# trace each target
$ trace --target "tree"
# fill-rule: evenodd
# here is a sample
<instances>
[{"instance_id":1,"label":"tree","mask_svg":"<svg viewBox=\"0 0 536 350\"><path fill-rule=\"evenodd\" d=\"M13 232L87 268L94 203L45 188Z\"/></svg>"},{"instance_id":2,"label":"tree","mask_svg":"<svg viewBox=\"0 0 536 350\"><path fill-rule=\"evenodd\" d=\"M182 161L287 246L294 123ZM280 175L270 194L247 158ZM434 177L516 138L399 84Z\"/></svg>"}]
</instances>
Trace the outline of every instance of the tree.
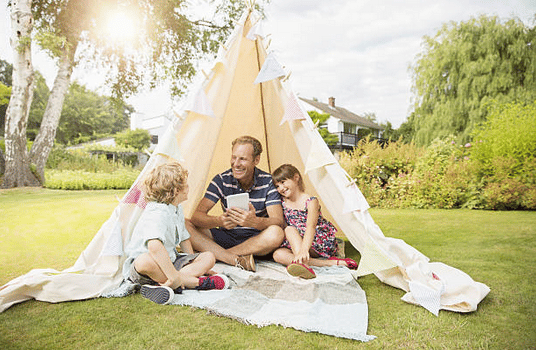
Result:
<instances>
[{"instance_id":1,"label":"tree","mask_svg":"<svg viewBox=\"0 0 536 350\"><path fill-rule=\"evenodd\" d=\"M236 0L221 1L215 15L210 21L202 20L190 20L186 15L189 2L177 0L35 0L30 5L38 32L36 38L42 48L48 51L58 64L58 72L52 88L39 131L29 155L38 175L42 179L47 158L52 147L58 125L65 96L69 87L71 74L75 65L92 65L106 72L108 86L115 98L125 97L136 92L146 83L152 88L166 80L171 82L174 93L179 94L194 75L196 59L216 50L232 28L236 16L245 5L244 1ZM135 18L135 29L139 30L129 41L126 37L113 39L109 31L102 30L108 26L110 14L129 13L130 18ZM126 33L125 27L117 29L112 33ZM16 186L17 181L9 179L9 186ZM227 13L222 12L227 9L233 9Z\"/></svg>"},{"instance_id":2,"label":"tree","mask_svg":"<svg viewBox=\"0 0 536 350\"><path fill-rule=\"evenodd\" d=\"M13 66L6 61L0 59L0 121L0 130L4 130L5 126L5 116L6 112L9 102L9 98L11 94L12 78L12 74ZM6 89L9 88L9 90Z\"/></svg>"},{"instance_id":3,"label":"tree","mask_svg":"<svg viewBox=\"0 0 536 350\"><path fill-rule=\"evenodd\" d=\"M33 95L33 72L31 56L31 35L33 27L33 19L30 0L11 0L11 22L12 30L10 41L13 48L14 58L12 76L12 91L9 104L6 112L5 133L5 155L0 153L0 157L5 157L5 169L2 187L8 188L26 186L35 186L43 182L31 170L26 141L26 131L28 116Z\"/></svg>"},{"instance_id":4,"label":"tree","mask_svg":"<svg viewBox=\"0 0 536 350\"><path fill-rule=\"evenodd\" d=\"M330 116L329 114L325 113L320 113L316 111L309 111L306 113L312 118L313 123L317 124L318 128L317 129L327 145L333 145L337 144L338 140L337 135L330 134L325 125Z\"/></svg>"},{"instance_id":5,"label":"tree","mask_svg":"<svg viewBox=\"0 0 536 350\"><path fill-rule=\"evenodd\" d=\"M382 138L387 140L396 141L400 138L400 133L397 129L393 129L392 124L391 122L387 121L385 124L383 123L379 125L383 127Z\"/></svg>"},{"instance_id":6,"label":"tree","mask_svg":"<svg viewBox=\"0 0 536 350\"><path fill-rule=\"evenodd\" d=\"M69 91L65 98L62 111L60 122L57 129L56 138L56 142L64 144L75 144L93 139L106 134L113 134L123 130L129 126L130 115L134 108L126 105L123 101L116 100L112 103L111 98L100 95L75 82L70 85Z\"/></svg>"},{"instance_id":7,"label":"tree","mask_svg":"<svg viewBox=\"0 0 536 350\"><path fill-rule=\"evenodd\" d=\"M38 133L50 93L50 91L43 76L38 70L34 72L35 77L34 81L33 98L29 115L27 127L27 136L29 140L34 141Z\"/></svg>"},{"instance_id":8,"label":"tree","mask_svg":"<svg viewBox=\"0 0 536 350\"><path fill-rule=\"evenodd\" d=\"M143 129L138 129L134 130L129 130L116 134L115 137L116 143L125 147L131 147L139 151L142 151L146 149L150 146L151 135L147 130Z\"/></svg>"},{"instance_id":9,"label":"tree","mask_svg":"<svg viewBox=\"0 0 536 350\"><path fill-rule=\"evenodd\" d=\"M415 131L414 139L418 145L429 145L434 138L455 135L465 143L470 137L471 131L487 118L487 102L493 99L503 103L511 101L530 102L536 100L536 29L527 26L518 19L511 19L503 23L496 17L481 16L465 22L445 24L434 37L424 37L424 51L417 56L416 62L411 68L413 74L414 112L412 123Z\"/></svg>"}]
</instances>

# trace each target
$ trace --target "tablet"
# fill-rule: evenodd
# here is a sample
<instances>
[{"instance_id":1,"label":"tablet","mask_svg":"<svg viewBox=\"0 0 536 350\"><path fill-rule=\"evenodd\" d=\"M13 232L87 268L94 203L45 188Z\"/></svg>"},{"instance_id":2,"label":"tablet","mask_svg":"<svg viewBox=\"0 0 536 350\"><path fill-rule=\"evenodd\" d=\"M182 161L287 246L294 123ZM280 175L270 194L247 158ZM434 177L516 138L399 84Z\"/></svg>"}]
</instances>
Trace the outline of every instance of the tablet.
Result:
<instances>
[{"instance_id":1,"label":"tablet","mask_svg":"<svg viewBox=\"0 0 536 350\"><path fill-rule=\"evenodd\" d=\"M249 210L249 194L247 193L240 193L238 194L230 195L226 197L227 205L228 209L232 207L240 208L247 211Z\"/></svg>"}]
</instances>

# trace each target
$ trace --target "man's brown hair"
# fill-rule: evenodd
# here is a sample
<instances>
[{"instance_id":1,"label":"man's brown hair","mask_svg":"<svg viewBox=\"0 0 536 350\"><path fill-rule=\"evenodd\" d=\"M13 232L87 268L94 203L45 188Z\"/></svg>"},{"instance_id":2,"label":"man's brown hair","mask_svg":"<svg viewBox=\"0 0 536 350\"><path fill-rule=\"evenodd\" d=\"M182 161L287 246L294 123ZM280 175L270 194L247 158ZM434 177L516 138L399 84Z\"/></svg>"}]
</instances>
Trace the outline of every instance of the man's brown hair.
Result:
<instances>
[{"instance_id":1,"label":"man's brown hair","mask_svg":"<svg viewBox=\"0 0 536 350\"><path fill-rule=\"evenodd\" d=\"M251 144L253 147L253 157L254 159L261 155L263 149L262 148L262 144L256 138L249 136L245 135L237 138L232 142L232 148L234 148L235 144Z\"/></svg>"}]
</instances>

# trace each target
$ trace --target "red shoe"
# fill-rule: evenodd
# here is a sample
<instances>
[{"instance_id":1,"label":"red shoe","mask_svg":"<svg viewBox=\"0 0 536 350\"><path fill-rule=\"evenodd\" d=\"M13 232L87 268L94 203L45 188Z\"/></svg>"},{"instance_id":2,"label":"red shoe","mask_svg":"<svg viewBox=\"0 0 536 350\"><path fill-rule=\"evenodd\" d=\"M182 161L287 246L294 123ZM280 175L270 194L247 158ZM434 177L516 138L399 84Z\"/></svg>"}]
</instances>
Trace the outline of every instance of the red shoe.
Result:
<instances>
[{"instance_id":1,"label":"red shoe","mask_svg":"<svg viewBox=\"0 0 536 350\"><path fill-rule=\"evenodd\" d=\"M312 269L304 264L298 263L291 263L287 268L288 273L293 276L298 277L300 277L306 279L311 279L316 277L316 275Z\"/></svg>"},{"instance_id":2,"label":"red shoe","mask_svg":"<svg viewBox=\"0 0 536 350\"><path fill-rule=\"evenodd\" d=\"M335 260L337 261L337 265L340 265L340 261L344 261L349 269L356 270L358 266L357 262L352 259L348 258L341 259L341 258L334 257L331 257L327 260Z\"/></svg>"},{"instance_id":3,"label":"red shoe","mask_svg":"<svg viewBox=\"0 0 536 350\"><path fill-rule=\"evenodd\" d=\"M203 276L199 278L199 285L194 289L201 290L211 290L215 289L220 290L229 288L229 281L227 276L219 274L220 275L207 276Z\"/></svg>"}]
</instances>

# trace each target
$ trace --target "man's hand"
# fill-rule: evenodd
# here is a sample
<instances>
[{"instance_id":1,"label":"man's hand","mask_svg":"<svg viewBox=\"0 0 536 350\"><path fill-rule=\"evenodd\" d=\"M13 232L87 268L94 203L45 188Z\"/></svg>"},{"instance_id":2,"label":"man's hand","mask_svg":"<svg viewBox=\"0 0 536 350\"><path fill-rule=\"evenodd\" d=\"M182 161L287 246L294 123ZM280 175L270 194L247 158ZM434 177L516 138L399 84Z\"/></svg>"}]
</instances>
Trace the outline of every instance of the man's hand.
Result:
<instances>
[{"instance_id":1,"label":"man's hand","mask_svg":"<svg viewBox=\"0 0 536 350\"><path fill-rule=\"evenodd\" d=\"M230 230L234 228L238 225L230 216L228 212L230 211L228 209L226 212L221 215L219 219L220 219L221 223L220 226L228 230Z\"/></svg>"},{"instance_id":2,"label":"man's hand","mask_svg":"<svg viewBox=\"0 0 536 350\"><path fill-rule=\"evenodd\" d=\"M250 201L249 206L249 212L242 209L233 207L228 209L226 213L231 221L235 224L244 227L256 227L257 218L254 206L253 206Z\"/></svg>"}]
</instances>

